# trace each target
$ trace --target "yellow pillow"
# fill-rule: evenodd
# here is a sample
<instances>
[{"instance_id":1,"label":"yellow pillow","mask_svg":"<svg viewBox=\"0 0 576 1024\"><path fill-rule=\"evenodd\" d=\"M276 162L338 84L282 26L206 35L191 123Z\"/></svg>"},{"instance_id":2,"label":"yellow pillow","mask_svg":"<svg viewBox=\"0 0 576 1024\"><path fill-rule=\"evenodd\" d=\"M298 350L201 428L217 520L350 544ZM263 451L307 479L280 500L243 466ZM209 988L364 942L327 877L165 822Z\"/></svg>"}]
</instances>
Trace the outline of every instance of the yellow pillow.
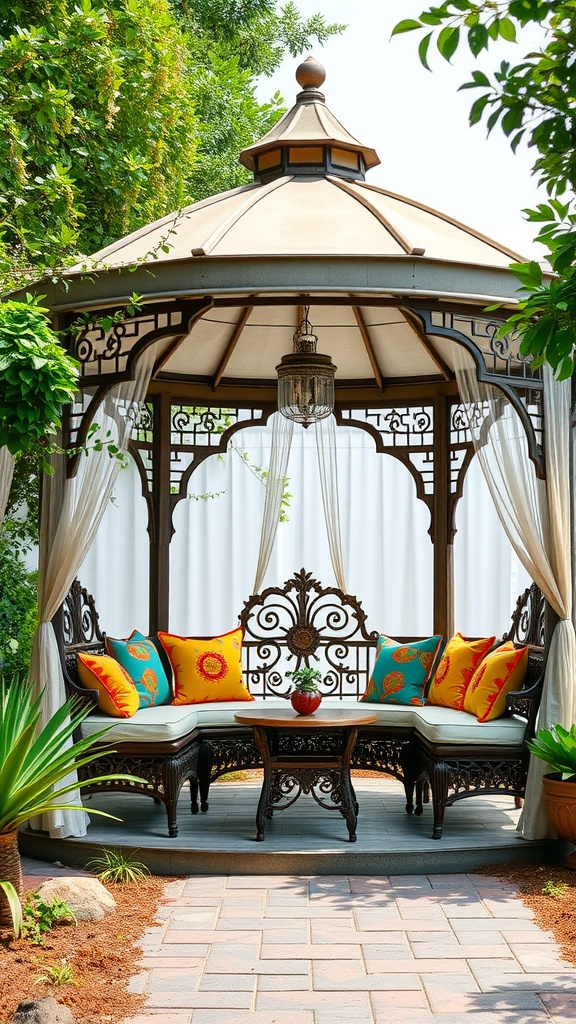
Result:
<instances>
[{"instance_id":1,"label":"yellow pillow","mask_svg":"<svg viewBox=\"0 0 576 1024\"><path fill-rule=\"evenodd\" d=\"M241 662L242 627L213 638L190 638L159 632L158 637L170 661L174 676L174 698L171 704L175 705L229 701L254 701L243 681Z\"/></svg>"},{"instance_id":2,"label":"yellow pillow","mask_svg":"<svg viewBox=\"0 0 576 1024\"><path fill-rule=\"evenodd\" d=\"M439 662L427 695L427 703L463 711L465 695L475 670L491 648L495 640L495 636L473 640L467 640L458 632L447 644Z\"/></svg>"},{"instance_id":3,"label":"yellow pillow","mask_svg":"<svg viewBox=\"0 0 576 1024\"><path fill-rule=\"evenodd\" d=\"M98 706L100 710L114 717L127 718L132 717L139 708L139 696L135 685L126 671L114 658L106 655L91 655L87 653L78 653L78 674L82 686L88 689L98 690Z\"/></svg>"},{"instance_id":4,"label":"yellow pillow","mask_svg":"<svg viewBox=\"0 0 576 1024\"><path fill-rule=\"evenodd\" d=\"M474 673L465 697L464 710L476 716L480 722L490 721L504 714L506 707L506 697L509 692L520 689L524 680L528 659L528 647L516 649L512 642L507 642L486 656Z\"/></svg>"}]
</instances>

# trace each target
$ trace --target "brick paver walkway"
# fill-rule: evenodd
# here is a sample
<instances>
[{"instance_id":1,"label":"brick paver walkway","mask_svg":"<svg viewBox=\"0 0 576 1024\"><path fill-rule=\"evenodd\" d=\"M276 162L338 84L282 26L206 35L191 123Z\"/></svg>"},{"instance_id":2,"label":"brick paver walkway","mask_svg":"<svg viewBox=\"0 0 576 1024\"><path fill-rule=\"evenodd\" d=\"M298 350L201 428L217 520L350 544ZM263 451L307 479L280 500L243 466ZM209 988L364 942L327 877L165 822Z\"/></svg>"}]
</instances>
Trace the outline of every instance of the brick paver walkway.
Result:
<instances>
[{"instance_id":1,"label":"brick paver walkway","mask_svg":"<svg viewBox=\"0 0 576 1024\"><path fill-rule=\"evenodd\" d=\"M146 1009L125 1024L337 1024L341 1021L359 1024L572 1024L576 1018L576 970L562 960L551 934L542 931L511 887L482 875L352 877L220 876L192 877L169 884L159 923L145 934L140 974L131 980L131 990L147 993Z\"/></svg>"}]
</instances>

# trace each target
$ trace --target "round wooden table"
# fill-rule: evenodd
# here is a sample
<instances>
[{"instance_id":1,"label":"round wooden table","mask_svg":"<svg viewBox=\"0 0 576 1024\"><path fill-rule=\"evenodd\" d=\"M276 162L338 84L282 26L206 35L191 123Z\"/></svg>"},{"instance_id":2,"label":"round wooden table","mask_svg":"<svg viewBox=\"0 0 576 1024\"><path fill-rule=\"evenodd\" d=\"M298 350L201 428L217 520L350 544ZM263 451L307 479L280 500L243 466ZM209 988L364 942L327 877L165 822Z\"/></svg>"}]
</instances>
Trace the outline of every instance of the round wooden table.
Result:
<instances>
[{"instance_id":1,"label":"round wooden table","mask_svg":"<svg viewBox=\"0 0 576 1024\"><path fill-rule=\"evenodd\" d=\"M286 710L275 708L251 712L247 710L235 714L235 721L252 727L255 743L263 758L264 778L256 815L257 841L264 840L265 820L271 817L274 810L284 810L293 804L302 793L310 793L321 807L328 810L338 810L345 817L351 842L356 841L358 805L350 778L350 761L360 727L377 722L377 714L368 710L330 709L320 708L314 714L306 716L298 715L290 706Z\"/></svg>"}]
</instances>

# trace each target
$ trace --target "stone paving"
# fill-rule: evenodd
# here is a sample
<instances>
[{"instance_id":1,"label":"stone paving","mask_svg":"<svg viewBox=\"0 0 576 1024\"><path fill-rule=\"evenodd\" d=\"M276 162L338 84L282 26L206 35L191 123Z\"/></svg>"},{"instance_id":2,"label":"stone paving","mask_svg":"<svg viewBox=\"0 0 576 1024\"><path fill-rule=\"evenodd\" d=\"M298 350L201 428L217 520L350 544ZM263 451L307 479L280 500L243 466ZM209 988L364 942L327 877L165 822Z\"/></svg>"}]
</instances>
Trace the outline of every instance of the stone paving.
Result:
<instances>
[{"instance_id":1,"label":"stone paving","mask_svg":"<svg viewBox=\"0 0 576 1024\"><path fill-rule=\"evenodd\" d=\"M563 961L552 935L542 930L511 887L484 875L448 875L369 877L220 876L188 877L168 884L158 925L148 930L142 942L141 972L130 980L130 990L147 994L144 1010L124 1024L339 1024L422 1024L572 1024L576 1018L576 969Z\"/></svg>"}]
</instances>

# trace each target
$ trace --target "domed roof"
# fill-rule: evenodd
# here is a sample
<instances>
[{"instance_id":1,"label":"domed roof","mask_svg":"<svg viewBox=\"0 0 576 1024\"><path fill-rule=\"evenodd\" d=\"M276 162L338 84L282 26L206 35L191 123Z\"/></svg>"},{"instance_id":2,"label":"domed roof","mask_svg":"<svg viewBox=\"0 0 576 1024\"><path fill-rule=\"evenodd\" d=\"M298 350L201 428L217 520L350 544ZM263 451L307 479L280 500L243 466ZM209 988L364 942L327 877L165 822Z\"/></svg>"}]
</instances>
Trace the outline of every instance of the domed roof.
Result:
<instances>
[{"instance_id":1,"label":"domed roof","mask_svg":"<svg viewBox=\"0 0 576 1024\"><path fill-rule=\"evenodd\" d=\"M152 223L94 254L90 262L110 269L144 261L158 263L202 257L351 256L387 257L410 256L481 266L506 268L512 259L522 259L517 253L438 211L364 181L364 171L381 162L374 150L359 143L326 108L324 95L317 89L324 79L324 68L310 57L297 69L297 79L303 87L294 105L263 138L241 152L240 161L255 172L256 179L252 184L210 197Z\"/></svg>"},{"instance_id":2,"label":"domed roof","mask_svg":"<svg viewBox=\"0 0 576 1024\"><path fill-rule=\"evenodd\" d=\"M45 287L53 310L77 309L123 304L132 291L140 292L146 304L207 296L212 306L195 319L187 337L174 343L159 372L160 379L187 381L224 396L237 394L239 388L258 388L270 398L276 381L275 366L291 348L293 334L306 305L319 340L318 351L329 352L337 366L336 387L347 387L351 395L373 387L380 395L387 381L452 379L451 344L442 334L426 339L406 305L407 300L458 303L461 309L480 312L491 301L516 302L517 282L508 271L509 261L523 258L505 246L427 206L365 182L365 171L379 162L376 152L355 139L327 109L322 91L325 71L310 57L296 72L301 90L294 105L264 137L243 151L240 160L255 172L252 184L210 197L144 227L95 254L88 264L71 269L66 293L59 285Z\"/></svg>"}]
</instances>

